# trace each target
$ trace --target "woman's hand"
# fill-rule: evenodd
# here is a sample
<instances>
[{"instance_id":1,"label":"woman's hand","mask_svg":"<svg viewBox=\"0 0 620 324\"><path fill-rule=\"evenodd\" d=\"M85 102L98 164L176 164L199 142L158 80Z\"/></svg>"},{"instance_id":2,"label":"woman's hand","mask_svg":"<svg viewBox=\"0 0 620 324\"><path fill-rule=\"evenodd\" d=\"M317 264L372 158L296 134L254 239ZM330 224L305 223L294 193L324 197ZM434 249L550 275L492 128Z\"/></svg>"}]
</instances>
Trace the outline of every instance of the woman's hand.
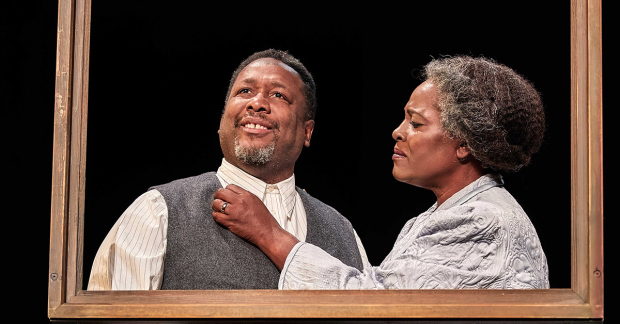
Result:
<instances>
[{"instance_id":1,"label":"woman's hand","mask_svg":"<svg viewBox=\"0 0 620 324\"><path fill-rule=\"evenodd\" d=\"M296 238L281 227L267 209L261 200L254 195L238 186L231 184L224 188L216 191L212 204L214 220L227 228L236 235L255 245L263 251L272 261L281 270L291 249L299 242Z\"/></svg>"}]
</instances>

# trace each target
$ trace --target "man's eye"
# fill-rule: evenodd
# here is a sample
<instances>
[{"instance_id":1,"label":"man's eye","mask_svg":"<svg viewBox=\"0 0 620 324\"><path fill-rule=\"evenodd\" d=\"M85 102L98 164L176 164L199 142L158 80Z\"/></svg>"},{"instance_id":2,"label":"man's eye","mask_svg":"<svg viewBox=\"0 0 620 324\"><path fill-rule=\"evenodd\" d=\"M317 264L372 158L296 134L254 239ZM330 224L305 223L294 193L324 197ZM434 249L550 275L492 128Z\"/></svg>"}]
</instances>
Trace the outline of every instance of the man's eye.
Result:
<instances>
[{"instance_id":1,"label":"man's eye","mask_svg":"<svg viewBox=\"0 0 620 324\"><path fill-rule=\"evenodd\" d=\"M288 98L283 94L279 92L275 92L271 95L276 98L281 99L288 102Z\"/></svg>"},{"instance_id":2,"label":"man's eye","mask_svg":"<svg viewBox=\"0 0 620 324\"><path fill-rule=\"evenodd\" d=\"M412 121L410 124L411 124L413 128L418 128L418 127L423 125L424 124L417 123Z\"/></svg>"},{"instance_id":3,"label":"man's eye","mask_svg":"<svg viewBox=\"0 0 620 324\"><path fill-rule=\"evenodd\" d=\"M238 92L238 94L245 93L249 93L250 91L250 89L246 88L242 89Z\"/></svg>"}]
</instances>

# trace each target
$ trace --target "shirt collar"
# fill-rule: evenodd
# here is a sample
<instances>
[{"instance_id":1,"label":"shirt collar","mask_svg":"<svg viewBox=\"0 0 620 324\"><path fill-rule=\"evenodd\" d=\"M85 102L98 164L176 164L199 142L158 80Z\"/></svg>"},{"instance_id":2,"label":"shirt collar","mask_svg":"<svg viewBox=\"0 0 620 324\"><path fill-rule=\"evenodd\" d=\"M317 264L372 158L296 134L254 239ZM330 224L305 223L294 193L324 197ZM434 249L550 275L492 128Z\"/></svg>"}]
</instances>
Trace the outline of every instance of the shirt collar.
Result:
<instances>
[{"instance_id":1,"label":"shirt collar","mask_svg":"<svg viewBox=\"0 0 620 324\"><path fill-rule=\"evenodd\" d=\"M495 185L499 185L503 184L503 179L501 175L494 173L491 173L483 175L450 197L438 208L436 202L431 208L432 212L443 210L450 208L462 198L466 195L484 186Z\"/></svg>"},{"instance_id":2,"label":"shirt collar","mask_svg":"<svg viewBox=\"0 0 620 324\"><path fill-rule=\"evenodd\" d=\"M268 192L268 188L271 186L277 186L282 199L283 204L288 214L290 214L294 208L296 195L295 184L295 178L294 174L289 178L278 183L270 185L233 165L224 159L222 159L222 163L217 172L217 175L221 177L226 184L234 184L252 193L262 200Z\"/></svg>"}]
</instances>

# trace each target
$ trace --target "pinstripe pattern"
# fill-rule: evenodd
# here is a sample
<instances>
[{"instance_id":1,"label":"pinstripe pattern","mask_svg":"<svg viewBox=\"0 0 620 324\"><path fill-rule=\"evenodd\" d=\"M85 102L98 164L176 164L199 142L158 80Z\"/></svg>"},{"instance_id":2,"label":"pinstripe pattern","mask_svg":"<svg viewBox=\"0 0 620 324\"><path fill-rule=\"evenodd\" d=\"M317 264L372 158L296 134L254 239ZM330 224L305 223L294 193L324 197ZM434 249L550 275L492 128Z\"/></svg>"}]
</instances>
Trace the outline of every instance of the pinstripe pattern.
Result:
<instances>
[{"instance_id":1,"label":"pinstripe pattern","mask_svg":"<svg viewBox=\"0 0 620 324\"><path fill-rule=\"evenodd\" d=\"M295 182L294 175L287 179L276 184L268 184L252 176L236 167L223 159L221 167L218 169L217 176L223 187L231 183L237 185L259 197L263 202L267 208L282 227L301 241L305 241L307 230L307 221L305 211L301 202L301 199L295 189Z\"/></svg>"},{"instance_id":2,"label":"pinstripe pattern","mask_svg":"<svg viewBox=\"0 0 620 324\"><path fill-rule=\"evenodd\" d=\"M121 216L107 236L98 251L92 268L88 286L88 290L147 290L158 289L161 285L161 279L163 272L163 260L165 252L168 216L167 209L164 199L158 191L151 190L137 198Z\"/></svg>"},{"instance_id":3,"label":"pinstripe pattern","mask_svg":"<svg viewBox=\"0 0 620 324\"><path fill-rule=\"evenodd\" d=\"M168 212L163 196L156 190L150 190L136 199L121 216L109 233L98 250L90 275L88 290L155 290L161 288L163 273L163 264L167 240ZM223 187L229 184L237 185L260 197L282 227L303 242L307 233L307 221L304 207L295 187L294 175L290 178L274 185L270 185L244 172L223 159L222 164L217 173L218 178ZM359 239L355 233L362 260L367 264L367 256Z\"/></svg>"}]
</instances>

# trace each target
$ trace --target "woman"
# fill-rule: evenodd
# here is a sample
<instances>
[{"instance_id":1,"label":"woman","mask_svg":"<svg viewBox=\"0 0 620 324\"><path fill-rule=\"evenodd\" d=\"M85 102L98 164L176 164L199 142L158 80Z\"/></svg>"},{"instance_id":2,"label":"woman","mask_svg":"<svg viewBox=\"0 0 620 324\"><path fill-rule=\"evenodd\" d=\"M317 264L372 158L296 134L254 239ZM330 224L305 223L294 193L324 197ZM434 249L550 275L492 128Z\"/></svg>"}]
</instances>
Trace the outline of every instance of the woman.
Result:
<instances>
[{"instance_id":1,"label":"woman","mask_svg":"<svg viewBox=\"0 0 620 324\"><path fill-rule=\"evenodd\" d=\"M377 268L366 264L363 271L347 266L316 246L300 242L281 228L257 198L238 187L230 186L217 192L213 204L215 220L243 238L257 245L282 271L279 289L352 289L487 288L498 289L549 288L547 263L534 227L521 207L502 186L502 177L496 172L514 172L529 163L531 155L540 148L544 131L544 114L539 94L526 80L509 68L488 59L461 56L431 61L425 68L426 81L414 90L404 110L405 118L392 134L396 142L393 157L393 175L397 180L435 192L438 201L430 209L407 222L398 237L392 251ZM389 202L378 205L389 213Z\"/></svg>"}]
</instances>

